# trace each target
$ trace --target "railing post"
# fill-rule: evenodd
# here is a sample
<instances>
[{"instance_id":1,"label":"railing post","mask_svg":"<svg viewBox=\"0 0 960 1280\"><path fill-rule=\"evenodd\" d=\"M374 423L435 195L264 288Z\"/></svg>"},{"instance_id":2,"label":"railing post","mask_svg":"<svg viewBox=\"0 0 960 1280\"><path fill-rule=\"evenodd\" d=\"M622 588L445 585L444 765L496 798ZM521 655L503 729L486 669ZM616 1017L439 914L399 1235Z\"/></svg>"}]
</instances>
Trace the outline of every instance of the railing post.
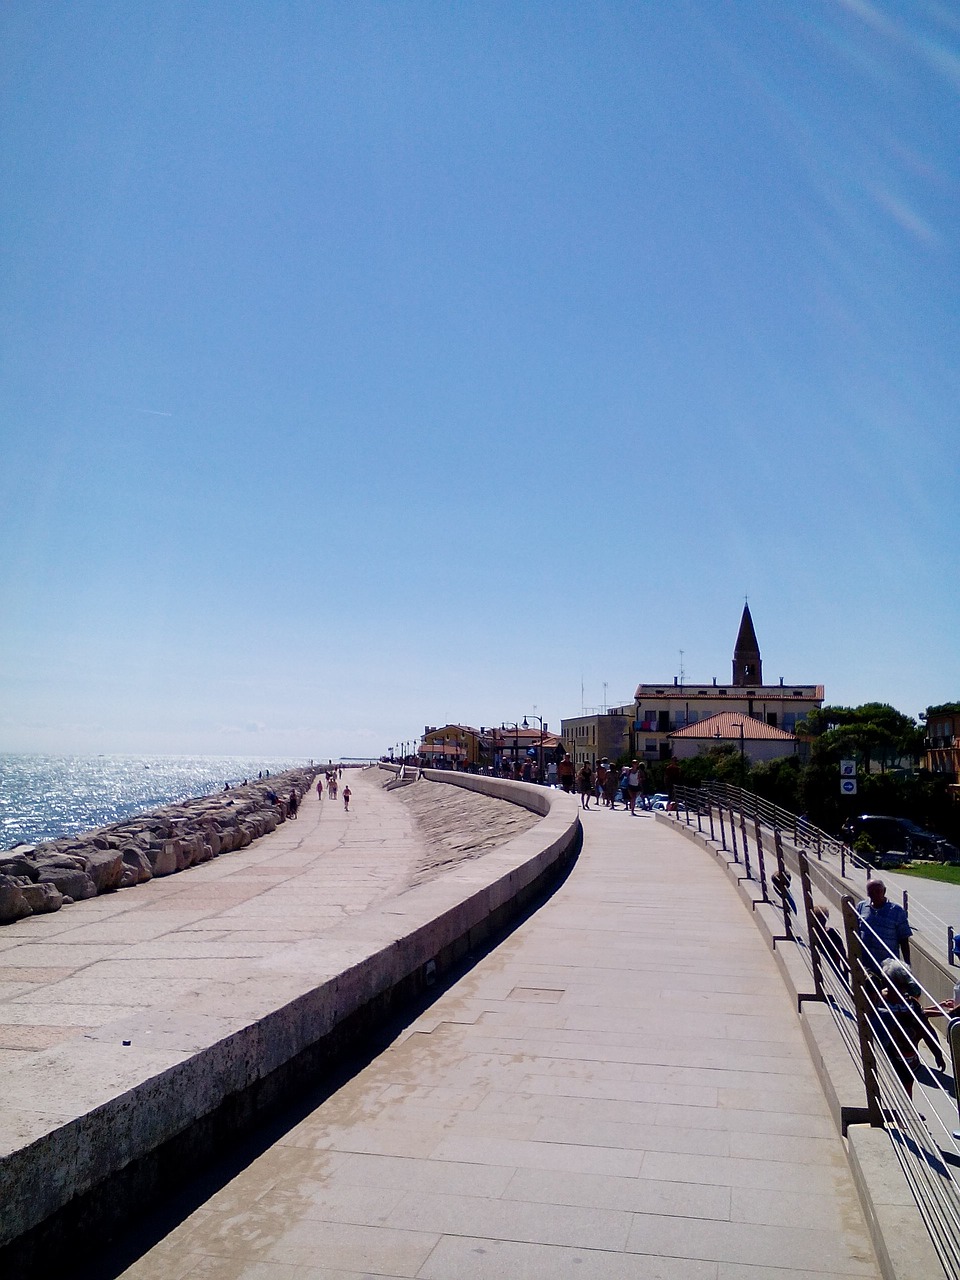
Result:
<instances>
[{"instance_id":1,"label":"railing post","mask_svg":"<svg viewBox=\"0 0 960 1280\"><path fill-rule=\"evenodd\" d=\"M711 842L715 842L715 834L713 812L713 798L707 793L708 815L710 830L710 836Z\"/></svg>"},{"instance_id":2,"label":"railing post","mask_svg":"<svg viewBox=\"0 0 960 1280\"><path fill-rule=\"evenodd\" d=\"M883 1127L872 1030L869 1019L869 1009L875 1002L868 999L862 960L862 947L859 932L860 919L856 911L853 897L846 895L842 899L843 914L850 971L851 989L855 1006L869 1121L872 1127Z\"/></svg>"},{"instance_id":3,"label":"railing post","mask_svg":"<svg viewBox=\"0 0 960 1280\"><path fill-rule=\"evenodd\" d=\"M747 878L752 878L752 876L749 859L749 853L745 815L743 811L741 800L741 805L739 817L745 869Z\"/></svg>"},{"instance_id":4,"label":"railing post","mask_svg":"<svg viewBox=\"0 0 960 1280\"><path fill-rule=\"evenodd\" d=\"M721 840L721 846L723 851L727 850L725 827L723 806L721 801L718 805L718 814L720 826Z\"/></svg>"},{"instance_id":5,"label":"railing post","mask_svg":"<svg viewBox=\"0 0 960 1280\"><path fill-rule=\"evenodd\" d=\"M698 788L697 795L697 821L698 833L702 834L702 825L701 814L702 810L701 799L701 793Z\"/></svg>"},{"instance_id":6,"label":"railing post","mask_svg":"<svg viewBox=\"0 0 960 1280\"><path fill-rule=\"evenodd\" d=\"M907 890L903 890L902 895L902 902L904 913L908 915L909 911L909 895Z\"/></svg>"},{"instance_id":7,"label":"railing post","mask_svg":"<svg viewBox=\"0 0 960 1280\"><path fill-rule=\"evenodd\" d=\"M769 901L766 878L764 852L762 838L760 819L754 814L753 820L758 864L759 876L763 902Z\"/></svg>"},{"instance_id":8,"label":"railing post","mask_svg":"<svg viewBox=\"0 0 960 1280\"><path fill-rule=\"evenodd\" d=\"M736 832L734 811L731 804L730 806L728 802L728 811L730 823L730 827L732 848L735 863L739 863L740 859L738 853Z\"/></svg>"},{"instance_id":9,"label":"railing post","mask_svg":"<svg viewBox=\"0 0 960 1280\"><path fill-rule=\"evenodd\" d=\"M948 926L947 933L948 965L955 966L954 941L954 930L953 926Z\"/></svg>"},{"instance_id":10,"label":"railing post","mask_svg":"<svg viewBox=\"0 0 960 1280\"><path fill-rule=\"evenodd\" d=\"M774 832L775 851L778 869L779 882L783 888L782 897L782 905L785 931L788 939L792 940L794 936L788 897L788 879L784 860L781 834L778 827Z\"/></svg>"},{"instance_id":11,"label":"railing post","mask_svg":"<svg viewBox=\"0 0 960 1280\"><path fill-rule=\"evenodd\" d=\"M798 849L798 861L801 886L810 952L816 999L821 1001L825 1000L820 949L821 940L819 935L817 919L815 915L810 879L809 862L805 852Z\"/></svg>"}]
</instances>

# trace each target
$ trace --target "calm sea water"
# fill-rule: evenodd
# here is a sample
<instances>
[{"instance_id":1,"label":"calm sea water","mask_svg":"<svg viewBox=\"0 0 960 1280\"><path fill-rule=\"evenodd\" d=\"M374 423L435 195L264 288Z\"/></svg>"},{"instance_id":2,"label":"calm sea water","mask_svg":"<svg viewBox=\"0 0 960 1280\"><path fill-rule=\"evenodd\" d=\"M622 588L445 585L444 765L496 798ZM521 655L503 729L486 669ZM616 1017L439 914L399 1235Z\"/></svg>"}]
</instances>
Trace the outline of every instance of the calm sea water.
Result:
<instances>
[{"instance_id":1,"label":"calm sea water","mask_svg":"<svg viewBox=\"0 0 960 1280\"><path fill-rule=\"evenodd\" d=\"M229 757L117 756L100 755L95 757L0 754L0 850L22 842L35 843L96 828L167 804L221 790L225 782L234 783L256 778L260 770L274 773L307 763L302 759Z\"/></svg>"}]
</instances>

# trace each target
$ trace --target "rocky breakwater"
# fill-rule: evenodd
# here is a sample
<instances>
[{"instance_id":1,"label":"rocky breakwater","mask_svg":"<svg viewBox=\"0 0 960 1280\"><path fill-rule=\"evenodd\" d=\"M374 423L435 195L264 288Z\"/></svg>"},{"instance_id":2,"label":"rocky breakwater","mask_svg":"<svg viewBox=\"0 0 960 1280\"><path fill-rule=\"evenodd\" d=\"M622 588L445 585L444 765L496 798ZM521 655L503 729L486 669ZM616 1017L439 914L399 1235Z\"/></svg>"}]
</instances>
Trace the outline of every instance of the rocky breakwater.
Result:
<instances>
[{"instance_id":1,"label":"rocky breakwater","mask_svg":"<svg viewBox=\"0 0 960 1280\"><path fill-rule=\"evenodd\" d=\"M290 793L296 793L298 804L310 787L318 770L306 767L208 796L184 801L77 836L71 836L38 845L20 845L0 854L0 925L32 915L54 911L78 901L171 874L247 846L285 821Z\"/></svg>"}]
</instances>

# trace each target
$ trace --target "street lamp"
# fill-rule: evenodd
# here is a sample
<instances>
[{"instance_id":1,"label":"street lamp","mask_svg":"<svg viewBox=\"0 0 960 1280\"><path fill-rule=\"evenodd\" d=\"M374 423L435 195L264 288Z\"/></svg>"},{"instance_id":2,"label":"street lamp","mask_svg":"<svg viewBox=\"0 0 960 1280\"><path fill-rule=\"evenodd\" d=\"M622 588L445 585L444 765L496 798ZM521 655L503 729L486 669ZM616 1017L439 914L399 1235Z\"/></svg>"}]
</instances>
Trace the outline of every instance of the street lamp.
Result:
<instances>
[{"instance_id":1,"label":"street lamp","mask_svg":"<svg viewBox=\"0 0 960 1280\"><path fill-rule=\"evenodd\" d=\"M535 719L539 722L540 732L538 758L539 780L542 786L545 783L544 770L543 749L544 735L544 723L543 718L535 713L531 713L533 719ZM527 716L525 716L521 725L525 729L529 728Z\"/></svg>"},{"instance_id":2,"label":"street lamp","mask_svg":"<svg viewBox=\"0 0 960 1280\"><path fill-rule=\"evenodd\" d=\"M740 741L741 776L741 787L745 777L744 744L744 726L742 721L732 725L739 729Z\"/></svg>"},{"instance_id":3,"label":"street lamp","mask_svg":"<svg viewBox=\"0 0 960 1280\"><path fill-rule=\"evenodd\" d=\"M513 744L514 762L514 772L516 773L516 768L518 757L518 738L520 729L520 725L515 722L501 722L501 730L505 731L512 728L514 732Z\"/></svg>"}]
</instances>

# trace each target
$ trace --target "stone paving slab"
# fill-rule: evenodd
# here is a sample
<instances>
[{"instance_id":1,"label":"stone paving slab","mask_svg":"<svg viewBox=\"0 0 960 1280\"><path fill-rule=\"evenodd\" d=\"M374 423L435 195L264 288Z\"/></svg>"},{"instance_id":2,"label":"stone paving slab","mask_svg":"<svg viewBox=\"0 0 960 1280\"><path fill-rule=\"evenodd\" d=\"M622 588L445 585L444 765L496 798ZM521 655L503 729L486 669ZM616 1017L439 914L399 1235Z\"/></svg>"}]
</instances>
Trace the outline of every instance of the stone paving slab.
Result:
<instances>
[{"instance_id":1,"label":"stone paving slab","mask_svg":"<svg viewBox=\"0 0 960 1280\"><path fill-rule=\"evenodd\" d=\"M585 1280L796 1280L879 1275L841 1139L837 1136L779 971L732 885L706 854L652 819L600 812L585 815L586 839L578 865L556 895L399 1036L383 1053L124 1273L140 1280L176 1280L189 1275L228 1280L327 1280L366 1275L478 1280L501 1276Z\"/></svg>"}]
</instances>

